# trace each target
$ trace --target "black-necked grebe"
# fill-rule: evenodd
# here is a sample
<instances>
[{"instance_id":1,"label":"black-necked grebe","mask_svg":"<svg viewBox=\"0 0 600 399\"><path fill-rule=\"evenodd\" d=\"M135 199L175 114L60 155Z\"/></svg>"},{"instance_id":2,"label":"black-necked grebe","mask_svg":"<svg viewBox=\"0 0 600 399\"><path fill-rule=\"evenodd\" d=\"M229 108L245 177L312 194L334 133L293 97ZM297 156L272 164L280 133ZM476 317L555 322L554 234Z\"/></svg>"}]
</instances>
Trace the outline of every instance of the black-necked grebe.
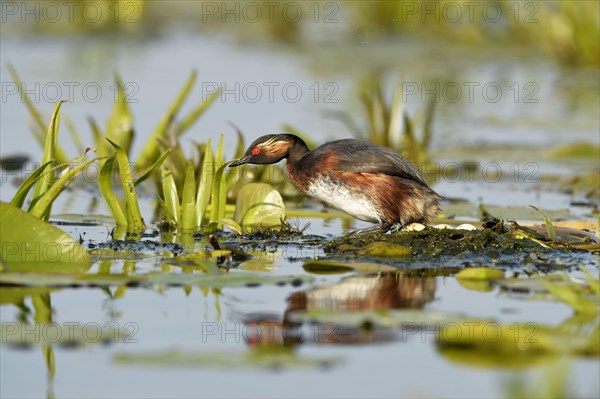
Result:
<instances>
[{"instance_id":1,"label":"black-necked grebe","mask_svg":"<svg viewBox=\"0 0 600 399\"><path fill-rule=\"evenodd\" d=\"M231 167L246 164L274 164L287 157L286 171L291 182L303 192L347 213L358 219L379 224L374 227L360 230L355 233L376 232L386 232L395 226L401 227L414 222L426 222L435 216L439 208L438 203L442 198L427 185L414 166L406 159L397 153L385 147L357 139L342 139L326 143L310 151L302 139L292 134L273 134L260 137L251 144L242 158L231 163Z\"/></svg>"}]
</instances>

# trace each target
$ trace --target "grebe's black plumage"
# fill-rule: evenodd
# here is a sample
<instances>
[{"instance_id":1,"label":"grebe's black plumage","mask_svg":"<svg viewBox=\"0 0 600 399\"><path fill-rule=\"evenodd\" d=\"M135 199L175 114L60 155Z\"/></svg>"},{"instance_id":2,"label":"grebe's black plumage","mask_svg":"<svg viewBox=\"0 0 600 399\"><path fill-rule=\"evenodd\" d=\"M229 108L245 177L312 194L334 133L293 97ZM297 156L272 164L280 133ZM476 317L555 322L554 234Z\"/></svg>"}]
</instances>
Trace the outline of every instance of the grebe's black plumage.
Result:
<instances>
[{"instance_id":1,"label":"grebe's black plumage","mask_svg":"<svg viewBox=\"0 0 600 399\"><path fill-rule=\"evenodd\" d=\"M385 147L361 140L353 139L342 139L326 143L310 151L302 139L292 134L274 134L260 137L251 144L242 158L229 166L236 166L247 163L254 164L272 164L287 158L286 171L290 180L302 191L352 215L358 219L378 223L376 228L365 229L364 231L386 231L395 225L404 225L416 222L426 222L435 216L439 208L438 203L441 197L431 189L420 175L414 165L397 153Z\"/></svg>"}]
</instances>

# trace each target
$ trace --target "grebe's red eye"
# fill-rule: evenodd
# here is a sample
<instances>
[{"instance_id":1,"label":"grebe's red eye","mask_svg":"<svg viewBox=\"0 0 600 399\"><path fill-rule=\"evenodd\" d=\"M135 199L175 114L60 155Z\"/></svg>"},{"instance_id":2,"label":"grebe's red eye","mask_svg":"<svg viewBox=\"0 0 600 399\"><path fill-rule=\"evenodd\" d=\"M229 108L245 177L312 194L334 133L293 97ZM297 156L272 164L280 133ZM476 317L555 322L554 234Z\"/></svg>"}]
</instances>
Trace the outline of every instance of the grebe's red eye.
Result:
<instances>
[{"instance_id":1,"label":"grebe's red eye","mask_svg":"<svg viewBox=\"0 0 600 399\"><path fill-rule=\"evenodd\" d=\"M252 150L252 154L254 155L258 155L260 153L260 149L259 148L255 148Z\"/></svg>"}]
</instances>

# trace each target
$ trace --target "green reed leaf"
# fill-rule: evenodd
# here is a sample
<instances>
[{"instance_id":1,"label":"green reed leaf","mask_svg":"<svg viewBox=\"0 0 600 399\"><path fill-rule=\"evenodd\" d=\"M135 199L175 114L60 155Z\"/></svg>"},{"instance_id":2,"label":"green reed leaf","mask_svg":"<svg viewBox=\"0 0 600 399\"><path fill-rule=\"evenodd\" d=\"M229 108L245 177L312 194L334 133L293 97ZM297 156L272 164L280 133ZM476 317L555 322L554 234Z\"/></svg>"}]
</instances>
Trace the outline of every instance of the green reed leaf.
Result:
<instances>
[{"instance_id":1,"label":"green reed leaf","mask_svg":"<svg viewBox=\"0 0 600 399\"><path fill-rule=\"evenodd\" d=\"M177 127L175 131L175 136L178 137L184 134L199 119L211 105L220 95L220 90L218 90L209 96L205 101L201 103L189 112L182 120Z\"/></svg>"},{"instance_id":2,"label":"green reed leaf","mask_svg":"<svg viewBox=\"0 0 600 399\"><path fill-rule=\"evenodd\" d=\"M223 156L223 145L224 135L221 135L217 148L214 160L214 167L216 171L213 178L213 185L211 193L211 203L212 205L210 218L210 222L216 222L224 216L224 203L223 208L221 211L221 204L220 200L222 196L220 192L222 187L225 183L222 179L224 171L223 164L224 159ZM225 191L224 195L226 195Z\"/></svg>"},{"instance_id":3,"label":"green reed leaf","mask_svg":"<svg viewBox=\"0 0 600 399\"><path fill-rule=\"evenodd\" d=\"M555 229L551 220L543 211L532 205L529 206L541 214L543 218L546 225L547 233L549 238L554 241L557 238Z\"/></svg>"},{"instance_id":4,"label":"green reed leaf","mask_svg":"<svg viewBox=\"0 0 600 399\"><path fill-rule=\"evenodd\" d=\"M170 149L167 149L156 161L154 164L145 171L142 174L135 182L134 185L136 186L146 180L153 175L156 170L162 165L171 151Z\"/></svg>"},{"instance_id":5,"label":"green reed leaf","mask_svg":"<svg viewBox=\"0 0 600 399\"><path fill-rule=\"evenodd\" d=\"M157 139L160 137L166 137L169 130L178 112L191 91L195 82L197 76L197 72L193 71L190 77L187 81L175 100L170 106L165 114L159 122L136 161L136 164L142 166L149 165L153 163L159 155L159 144Z\"/></svg>"},{"instance_id":6,"label":"green reed leaf","mask_svg":"<svg viewBox=\"0 0 600 399\"><path fill-rule=\"evenodd\" d=\"M133 118L127 100L127 93L121 78L116 72L114 76L115 81L117 98L113 106L112 112L107 122L105 137L116 143L129 155L131 144L134 136L133 125ZM101 142L101 155L107 155L109 148L106 148L105 142Z\"/></svg>"},{"instance_id":7,"label":"green reed leaf","mask_svg":"<svg viewBox=\"0 0 600 399\"><path fill-rule=\"evenodd\" d=\"M201 227L211 195L213 185L214 169L213 159L211 145L211 139L209 138L205 148L205 152L204 154L198 187L196 202L196 226L197 228Z\"/></svg>"},{"instance_id":8,"label":"green reed leaf","mask_svg":"<svg viewBox=\"0 0 600 399\"><path fill-rule=\"evenodd\" d=\"M184 231L190 231L195 229L196 225L196 204L195 197L196 193L195 178L195 174L193 162L189 161L183 187L181 205L181 226Z\"/></svg>"},{"instance_id":9,"label":"green reed leaf","mask_svg":"<svg viewBox=\"0 0 600 399\"><path fill-rule=\"evenodd\" d=\"M108 138L105 139L112 145L115 150L115 154L121 180L125 196L125 212L128 227L134 230L142 229L145 225L141 214L129 161L126 152L119 145Z\"/></svg>"},{"instance_id":10,"label":"green reed leaf","mask_svg":"<svg viewBox=\"0 0 600 399\"><path fill-rule=\"evenodd\" d=\"M11 201L10 204L19 208L21 208L29 192L33 185L37 183L41 179L48 179L51 175L46 176L44 172L48 169L47 168L54 163L50 161L43 164L34 171L21 185Z\"/></svg>"},{"instance_id":11,"label":"green reed leaf","mask_svg":"<svg viewBox=\"0 0 600 399\"><path fill-rule=\"evenodd\" d=\"M230 162L222 164L214 175L213 187L211 195L211 212L210 221L205 230L208 233L213 233L220 220L224 218L226 206L226 181L223 176L225 169Z\"/></svg>"},{"instance_id":12,"label":"green reed leaf","mask_svg":"<svg viewBox=\"0 0 600 399\"><path fill-rule=\"evenodd\" d=\"M161 177L165 211L169 222L174 225L179 225L180 219L180 206L177 188L175 182L173 175L169 169L165 167L162 167L162 172Z\"/></svg>"},{"instance_id":13,"label":"green reed leaf","mask_svg":"<svg viewBox=\"0 0 600 399\"><path fill-rule=\"evenodd\" d=\"M50 211L52 204L58 196L73 180L79 173L92 163L100 158L94 158L83 162L73 168L69 167L69 170L62 175L41 197L29 211L29 213L43 220L48 220L50 215Z\"/></svg>"},{"instance_id":14,"label":"green reed leaf","mask_svg":"<svg viewBox=\"0 0 600 399\"><path fill-rule=\"evenodd\" d=\"M46 135L42 160L42 164L50 162L56 162L56 155L55 157L58 132L60 121L60 109L62 102L55 103L55 105ZM30 210L48 189L53 182L47 175L48 178L39 179L34 191L33 198L29 208Z\"/></svg>"},{"instance_id":15,"label":"green reed leaf","mask_svg":"<svg viewBox=\"0 0 600 399\"><path fill-rule=\"evenodd\" d=\"M119 201L113 190L112 184L114 164L117 158L113 155L105 161L100 171L99 180L99 189L105 201L109 207L118 226L127 226L127 219Z\"/></svg>"}]
</instances>

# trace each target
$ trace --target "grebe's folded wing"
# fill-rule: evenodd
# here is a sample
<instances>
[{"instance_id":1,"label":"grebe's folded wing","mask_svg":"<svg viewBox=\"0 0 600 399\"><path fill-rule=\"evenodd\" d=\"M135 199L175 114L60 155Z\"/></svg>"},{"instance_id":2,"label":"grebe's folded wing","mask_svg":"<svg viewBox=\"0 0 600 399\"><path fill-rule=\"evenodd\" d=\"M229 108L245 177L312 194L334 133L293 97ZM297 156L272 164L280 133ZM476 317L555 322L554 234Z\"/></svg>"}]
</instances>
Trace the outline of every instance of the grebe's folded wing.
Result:
<instances>
[{"instance_id":1,"label":"grebe's folded wing","mask_svg":"<svg viewBox=\"0 0 600 399\"><path fill-rule=\"evenodd\" d=\"M337 170L347 172L372 173L379 173L403 178L412 180L428 186L414 165L409 161L396 152L388 148L376 145L366 141L350 139L344 139L328 143L321 147L325 147L329 144L338 143L336 146L336 154L339 159L337 166Z\"/></svg>"}]
</instances>

